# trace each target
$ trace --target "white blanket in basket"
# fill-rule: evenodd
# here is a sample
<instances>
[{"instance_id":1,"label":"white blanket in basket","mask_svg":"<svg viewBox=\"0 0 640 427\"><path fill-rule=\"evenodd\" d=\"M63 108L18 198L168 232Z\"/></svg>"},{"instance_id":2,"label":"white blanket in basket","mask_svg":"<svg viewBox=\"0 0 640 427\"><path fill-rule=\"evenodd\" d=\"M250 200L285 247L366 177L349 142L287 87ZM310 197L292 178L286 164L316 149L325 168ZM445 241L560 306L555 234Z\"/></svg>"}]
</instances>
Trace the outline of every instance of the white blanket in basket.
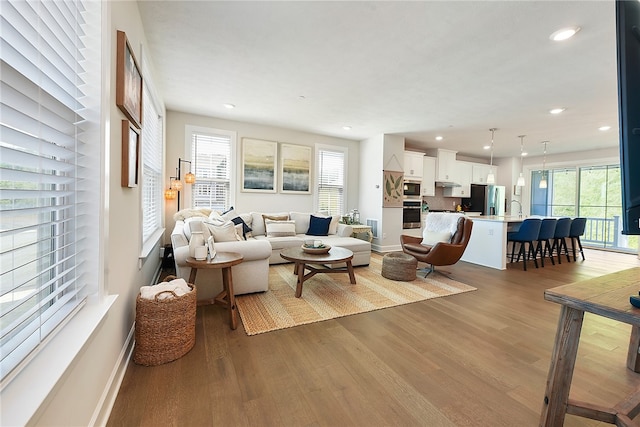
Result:
<instances>
[{"instance_id":1,"label":"white blanket in basket","mask_svg":"<svg viewBox=\"0 0 640 427\"><path fill-rule=\"evenodd\" d=\"M174 298L173 294L164 291L173 291L177 297L182 296L191 291L191 289L183 278L178 278L167 282L162 282L153 286L142 286L140 289L140 295L142 299L155 300L156 295L160 294L158 297L159 300L170 298Z\"/></svg>"}]
</instances>

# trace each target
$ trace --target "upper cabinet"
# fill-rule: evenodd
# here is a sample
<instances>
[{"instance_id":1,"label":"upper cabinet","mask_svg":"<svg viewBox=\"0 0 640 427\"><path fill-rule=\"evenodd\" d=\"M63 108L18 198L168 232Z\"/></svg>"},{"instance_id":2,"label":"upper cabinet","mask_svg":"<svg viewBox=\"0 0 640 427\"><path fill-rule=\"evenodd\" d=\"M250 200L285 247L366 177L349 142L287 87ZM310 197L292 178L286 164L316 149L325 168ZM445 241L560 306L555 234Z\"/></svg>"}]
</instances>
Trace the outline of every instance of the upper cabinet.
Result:
<instances>
[{"instance_id":1,"label":"upper cabinet","mask_svg":"<svg viewBox=\"0 0 640 427\"><path fill-rule=\"evenodd\" d=\"M489 173L491 169L491 165L481 164L472 164L472 173L471 184L480 184L484 185L487 184L486 180ZM494 177L496 174L496 167L494 167Z\"/></svg>"},{"instance_id":2,"label":"upper cabinet","mask_svg":"<svg viewBox=\"0 0 640 427\"><path fill-rule=\"evenodd\" d=\"M458 179L456 175L457 171L456 151L449 150L443 149L438 149L437 152L436 181L444 182L457 181Z\"/></svg>"},{"instance_id":3,"label":"upper cabinet","mask_svg":"<svg viewBox=\"0 0 640 427\"><path fill-rule=\"evenodd\" d=\"M404 180L422 180L423 174L423 163L424 153L405 151L404 154Z\"/></svg>"},{"instance_id":4,"label":"upper cabinet","mask_svg":"<svg viewBox=\"0 0 640 427\"><path fill-rule=\"evenodd\" d=\"M443 191L443 196L448 197L458 197L465 198L470 197L470 183L472 172L472 163L457 161L455 167L454 177L453 181L460 185L456 187L446 187Z\"/></svg>"},{"instance_id":5,"label":"upper cabinet","mask_svg":"<svg viewBox=\"0 0 640 427\"><path fill-rule=\"evenodd\" d=\"M421 186L421 196L435 196L435 187L436 165L436 159L433 157L424 156L423 161L423 176Z\"/></svg>"}]
</instances>

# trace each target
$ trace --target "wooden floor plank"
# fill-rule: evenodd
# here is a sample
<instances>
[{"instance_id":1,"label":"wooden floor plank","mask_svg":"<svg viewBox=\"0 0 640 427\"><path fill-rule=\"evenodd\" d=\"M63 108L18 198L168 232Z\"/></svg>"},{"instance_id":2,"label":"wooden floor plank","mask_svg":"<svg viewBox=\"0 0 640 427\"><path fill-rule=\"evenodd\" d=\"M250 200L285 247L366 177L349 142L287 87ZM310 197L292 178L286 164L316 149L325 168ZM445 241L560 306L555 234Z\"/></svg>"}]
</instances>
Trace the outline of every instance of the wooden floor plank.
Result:
<instances>
[{"instance_id":1,"label":"wooden floor plank","mask_svg":"<svg viewBox=\"0 0 640 427\"><path fill-rule=\"evenodd\" d=\"M393 425L536 426L539 419L560 307L543 299L543 290L640 265L637 256L585 249L586 260L522 271L522 264L509 265L504 272L461 262L444 270L456 280L478 287L476 291L248 337L240 323L236 331L229 330L227 311L217 306L197 307L196 344L189 353L177 361L150 368L130 363L107 425L112 426L190 425L243 425L330 426ZM630 327L601 317L586 315L572 387L572 398L610 407L640 386L640 375L625 368ZM604 424L567 415L566 427L600 426Z\"/></svg>"}]
</instances>

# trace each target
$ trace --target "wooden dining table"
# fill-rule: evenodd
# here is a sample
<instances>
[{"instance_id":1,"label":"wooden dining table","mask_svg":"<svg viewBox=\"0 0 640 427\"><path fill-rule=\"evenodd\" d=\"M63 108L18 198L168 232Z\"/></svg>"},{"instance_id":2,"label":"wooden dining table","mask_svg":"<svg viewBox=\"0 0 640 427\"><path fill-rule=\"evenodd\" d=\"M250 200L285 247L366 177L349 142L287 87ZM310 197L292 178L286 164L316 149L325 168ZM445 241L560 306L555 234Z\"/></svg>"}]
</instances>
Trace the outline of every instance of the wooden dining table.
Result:
<instances>
[{"instance_id":1,"label":"wooden dining table","mask_svg":"<svg viewBox=\"0 0 640 427\"><path fill-rule=\"evenodd\" d=\"M640 310L630 304L629 295L637 295L640 290L640 267L634 268L546 290L544 294L544 299L560 304L561 308L553 352L550 365L539 425L547 427L563 426L565 413L621 426L635 426L633 418L640 414L640 388L635 391L613 407L609 408L569 398L571 385L585 312L605 317L632 325L627 358L627 369L640 374Z\"/></svg>"}]
</instances>

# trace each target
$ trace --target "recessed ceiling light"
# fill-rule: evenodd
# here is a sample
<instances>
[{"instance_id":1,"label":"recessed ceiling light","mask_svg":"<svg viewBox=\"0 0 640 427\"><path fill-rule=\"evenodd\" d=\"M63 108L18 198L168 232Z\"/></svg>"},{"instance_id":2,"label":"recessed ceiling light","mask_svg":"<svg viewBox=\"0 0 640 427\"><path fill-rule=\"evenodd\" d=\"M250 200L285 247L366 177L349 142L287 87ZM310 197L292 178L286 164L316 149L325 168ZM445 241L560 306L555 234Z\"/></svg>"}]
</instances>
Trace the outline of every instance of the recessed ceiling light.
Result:
<instances>
[{"instance_id":1,"label":"recessed ceiling light","mask_svg":"<svg viewBox=\"0 0 640 427\"><path fill-rule=\"evenodd\" d=\"M552 114L559 114L565 111L567 109L563 108L555 108L548 111Z\"/></svg>"},{"instance_id":2,"label":"recessed ceiling light","mask_svg":"<svg viewBox=\"0 0 640 427\"><path fill-rule=\"evenodd\" d=\"M224 106L225 108L230 109L234 109L235 107L235 105L230 103L225 103Z\"/></svg>"},{"instance_id":3,"label":"recessed ceiling light","mask_svg":"<svg viewBox=\"0 0 640 427\"><path fill-rule=\"evenodd\" d=\"M575 35L580 29L580 27L572 27L568 28L564 28L557 31L556 31L550 35L550 39L554 41L563 41L568 39Z\"/></svg>"},{"instance_id":4,"label":"recessed ceiling light","mask_svg":"<svg viewBox=\"0 0 640 427\"><path fill-rule=\"evenodd\" d=\"M353 128L350 126L346 125L342 127L344 130L350 130Z\"/></svg>"},{"instance_id":5,"label":"recessed ceiling light","mask_svg":"<svg viewBox=\"0 0 640 427\"><path fill-rule=\"evenodd\" d=\"M523 152L522 151L521 156L523 156L523 157L528 155L528 152Z\"/></svg>"},{"instance_id":6,"label":"recessed ceiling light","mask_svg":"<svg viewBox=\"0 0 640 427\"><path fill-rule=\"evenodd\" d=\"M487 145L483 146L484 151L485 150L489 150L490 149L490 145Z\"/></svg>"},{"instance_id":7,"label":"recessed ceiling light","mask_svg":"<svg viewBox=\"0 0 640 427\"><path fill-rule=\"evenodd\" d=\"M611 127L609 126L602 126L598 128L601 131L607 131L611 129Z\"/></svg>"},{"instance_id":8,"label":"recessed ceiling light","mask_svg":"<svg viewBox=\"0 0 640 427\"><path fill-rule=\"evenodd\" d=\"M436 141L440 141L443 140L443 136L436 136L435 139Z\"/></svg>"}]
</instances>

